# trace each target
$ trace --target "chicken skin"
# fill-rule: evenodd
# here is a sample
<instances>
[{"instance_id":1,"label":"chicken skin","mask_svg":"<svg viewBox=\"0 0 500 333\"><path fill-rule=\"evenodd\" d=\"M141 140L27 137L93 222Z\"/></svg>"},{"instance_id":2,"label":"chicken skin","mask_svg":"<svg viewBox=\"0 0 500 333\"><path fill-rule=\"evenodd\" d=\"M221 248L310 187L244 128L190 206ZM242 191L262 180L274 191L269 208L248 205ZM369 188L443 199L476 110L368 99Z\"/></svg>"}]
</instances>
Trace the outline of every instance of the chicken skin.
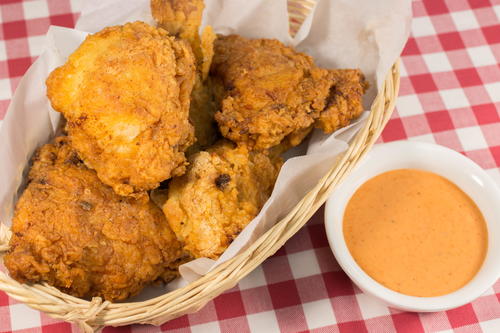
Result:
<instances>
[{"instance_id":1,"label":"chicken skin","mask_svg":"<svg viewBox=\"0 0 500 333\"><path fill-rule=\"evenodd\" d=\"M363 110L362 97L365 92L368 88L368 84L364 79L364 77L360 70L354 69L334 69L329 71L329 76L332 83L329 94L326 100L326 107L320 114L315 123L315 127L320 128L326 133L331 133L338 129L349 125L352 119L357 118Z\"/></svg>"},{"instance_id":2,"label":"chicken skin","mask_svg":"<svg viewBox=\"0 0 500 333\"><path fill-rule=\"evenodd\" d=\"M271 158L264 152L249 152L246 146L235 147L233 143L221 141L207 151L202 151L190 157L190 165L186 174L180 177L173 178L168 189L168 198L163 207L167 220L177 237L184 245L184 249L196 258L205 257L216 259L222 254L232 241L241 231L258 213L271 194L282 163L281 158Z\"/></svg>"},{"instance_id":3,"label":"chicken skin","mask_svg":"<svg viewBox=\"0 0 500 333\"><path fill-rule=\"evenodd\" d=\"M197 59L197 70L195 82L191 97L190 116L190 120L195 129L196 143L189 149L188 154L194 153L211 145L216 141L218 134L217 127L214 118L215 110L215 105L208 75L214 52L213 45L216 36L210 26L205 27L201 35L199 33L204 5L203 0L151 0L151 10L153 15L159 26L165 29L171 34L189 42Z\"/></svg>"},{"instance_id":4,"label":"chicken skin","mask_svg":"<svg viewBox=\"0 0 500 333\"><path fill-rule=\"evenodd\" d=\"M195 59L188 44L169 36L167 32L140 22L135 22L119 26L109 27L87 38L69 58L66 64L53 71L47 80L47 93L54 109L62 113L68 121L67 129L72 145L89 168L96 170L98 177L118 194L135 196L144 195L144 191L156 188L161 181L184 173L186 164L185 150L194 143L194 130L189 121L190 96L195 79Z\"/></svg>"},{"instance_id":5,"label":"chicken skin","mask_svg":"<svg viewBox=\"0 0 500 333\"><path fill-rule=\"evenodd\" d=\"M213 43L216 37L215 34L210 26L205 27L201 35L199 34L204 6L204 0L151 0L151 8L152 14L159 27L163 28L172 35L187 41L191 46L197 60L202 80L207 78L213 55Z\"/></svg>"},{"instance_id":6,"label":"chicken skin","mask_svg":"<svg viewBox=\"0 0 500 333\"><path fill-rule=\"evenodd\" d=\"M329 133L349 123L351 119L356 118L362 111L361 99L367 87L363 76L359 70L328 70L317 67L310 56L297 52L276 40L262 39L251 40L237 35L219 36L215 42L215 53L211 69L213 77L215 96L220 107L215 117L223 136L239 144L246 144L253 149L267 149L286 141L292 146L299 144L315 126Z\"/></svg>"},{"instance_id":7,"label":"chicken skin","mask_svg":"<svg viewBox=\"0 0 500 333\"><path fill-rule=\"evenodd\" d=\"M9 252L4 256L4 262L12 277L21 282L46 282L71 295L87 298L98 296L110 301L121 300L138 293L145 285L160 279L168 281L177 276L176 266L183 260L183 250L169 226L161 210L148 200L119 196L109 187L100 182L95 172L86 167L69 144L67 137L58 137L54 143L43 146L38 152L29 175L29 183L17 204L13 221Z\"/></svg>"}]
</instances>

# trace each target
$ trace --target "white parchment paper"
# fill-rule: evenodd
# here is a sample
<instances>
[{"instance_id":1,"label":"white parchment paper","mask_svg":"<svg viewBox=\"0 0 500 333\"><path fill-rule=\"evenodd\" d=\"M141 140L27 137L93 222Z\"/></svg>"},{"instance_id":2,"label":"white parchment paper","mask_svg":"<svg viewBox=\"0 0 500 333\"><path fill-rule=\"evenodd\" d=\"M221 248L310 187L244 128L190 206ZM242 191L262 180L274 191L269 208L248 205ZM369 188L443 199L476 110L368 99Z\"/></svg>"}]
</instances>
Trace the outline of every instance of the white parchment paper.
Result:
<instances>
[{"instance_id":1,"label":"white parchment paper","mask_svg":"<svg viewBox=\"0 0 500 333\"><path fill-rule=\"evenodd\" d=\"M318 65L328 68L360 68L372 84L364 103L368 107L389 70L399 55L408 37L411 17L411 0L319 0L295 37L289 35L287 0L205 0L206 6L203 18L203 25L211 25L217 33L227 34L235 33L252 38L274 38L313 56ZM89 33L94 33L107 26L140 20L154 25L149 6L149 0L86 0L75 29L52 27L48 31L46 49L26 73L16 90L1 129L0 166L0 222L10 225L15 203L23 186L23 179L29 167L29 160L34 151L53 137L61 116L51 108L46 95L45 80L51 71L64 63L69 55L76 49ZM281 170L272 195L259 214L241 233L218 260L198 259L184 265L180 269L183 278L169 285L168 289L176 288L206 273L217 265L233 257L248 246L278 220L286 215L305 194L311 189L333 164L337 156L348 147L348 143L362 125L367 113L350 126L328 136L316 131L310 140L287 154L288 158ZM165 288L148 288L138 299L149 298L165 292Z\"/></svg>"}]
</instances>

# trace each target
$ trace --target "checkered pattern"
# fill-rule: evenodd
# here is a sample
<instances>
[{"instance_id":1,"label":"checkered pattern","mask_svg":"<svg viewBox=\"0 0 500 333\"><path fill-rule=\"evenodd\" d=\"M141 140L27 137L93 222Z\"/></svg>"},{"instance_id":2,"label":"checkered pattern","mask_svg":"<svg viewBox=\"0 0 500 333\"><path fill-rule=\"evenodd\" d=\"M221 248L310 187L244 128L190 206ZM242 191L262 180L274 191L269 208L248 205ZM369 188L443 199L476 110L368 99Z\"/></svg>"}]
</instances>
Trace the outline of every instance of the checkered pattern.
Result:
<instances>
[{"instance_id":1,"label":"checkered pattern","mask_svg":"<svg viewBox=\"0 0 500 333\"><path fill-rule=\"evenodd\" d=\"M0 0L0 119L4 117L11 97L21 78L34 60L43 50L45 42L45 35L50 24L68 27L73 27L78 16L77 11L80 0L75 1L63 0L28 1L10 0Z\"/></svg>"},{"instance_id":2,"label":"checkered pattern","mask_svg":"<svg viewBox=\"0 0 500 333\"><path fill-rule=\"evenodd\" d=\"M428 332L432 331L481 332L500 332L500 281L477 300L458 309L430 314L419 314L396 311L383 305L354 286L337 264L328 246L323 226L323 212L321 209L302 230L296 235L275 255L267 260L236 287L210 302L199 312L176 319L159 327L137 326L118 328L106 328L104 332L266 332ZM379 141L384 142L407 139L439 143L461 152L483 167L500 183L500 23L500 0L427 0L423 2L413 2L414 18L411 37L403 52L402 65L401 89L396 111ZM0 0L0 120L6 110L11 94L20 78L43 46L43 36L50 24L73 26L81 0L38 0L32 1ZM51 319L19 303L0 292L0 332L77 332L76 326Z\"/></svg>"}]
</instances>

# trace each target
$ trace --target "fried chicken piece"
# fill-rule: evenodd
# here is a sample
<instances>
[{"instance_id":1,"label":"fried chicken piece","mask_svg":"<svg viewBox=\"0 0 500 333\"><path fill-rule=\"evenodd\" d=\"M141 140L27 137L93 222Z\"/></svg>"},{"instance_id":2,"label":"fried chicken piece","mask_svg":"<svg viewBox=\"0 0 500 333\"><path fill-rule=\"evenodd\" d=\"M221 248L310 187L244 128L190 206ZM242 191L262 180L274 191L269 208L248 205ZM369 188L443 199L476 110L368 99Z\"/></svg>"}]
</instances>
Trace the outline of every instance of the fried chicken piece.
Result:
<instances>
[{"instance_id":1,"label":"fried chicken piece","mask_svg":"<svg viewBox=\"0 0 500 333\"><path fill-rule=\"evenodd\" d=\"M360 70L354 69L336 69L328 71L332 83L329 94L326 101L326 108L321 112L319 117L315 123L315 127L320 128L326 133L331 133L338 129L349 125L352 119L357 118L363 110L362 97L365 92L368 88L368 84L365 80L363 75Z\"/></svg>"},{"instance_id":2,"label":"fried chicken piece","mask_svg":"<svg viewBox=\"0 0 500 333\"><path fill-rule=\"evenodd\" d=\"M283 161L279 157L271 159L265 152L249 152L246 146L235 147L233 143L223 141L218 143L207 151L202 151L190 157L190 165L186 174L180 177L173 178L170 184L167 201L163 207L167 220L180 241L184 244L184 248L195 258L204 257L215 259L219 257L240 232L258 213L270 195Z\"/></svg>"},{"instance_id":3,"label":"fried chicken piece","mask_svg":"<svg viewBox=\"0 0 500 333\"><path fill-rule=\"evenodd\" d=\"M194 53L200 60L202 57L201 43L199 33L199 28L201 23L204 6L203 0L151 0L150 4L153 17L160 27L166 30L173 35L186 40L190 43Z\"/></svg>"},{"instance_id":4,"label":"fried chicken piece","mask_svg":"<svg viewBox=\"0 0 500 333\"><path fill-rule=\"evenodd\" d=\"M88 167L96 170L101 181L110 186L120 195L144 195L143 191L156 188L162 180L185 173L186 160L184 152L194 141L194 130L188 119L190 97L195 77L195 60L188 44L171 37L162 29L154 28L140 21L119 26L110 27L88 37L70 57L66 64L53 71L47 80L47 93L54 109L62 113L68 121L67 130L73 146Z\"/></svg>"},{"instance_id":5,"label":"fried chicken piece","mask_svg":"<svg viewBox=\"0 0 500 333\"><path fill-rule=\"evenodd\" d=\"M3 260L12 277L21 282L46 282L74 296L87 298L98 296L110 301L121 300L136 294L146 285L160 278L168 281L177 276L176 266L183 260L183 250L169 226L161 210L148 200L137 200L133 198L119 196L109 187L100 182L95 172L86 167L69 144L67 137L58 137L54 143L45 145L38 151L29 174L29 183L17 204L13 221L9 252Z\"/></svg>"},{"instance_id":6,"label":"fried chicken piece","mask_svg":"<svg viewBox=\"0 0 500 333\"><path fill-rule=\"evenodd\" d=\"M255 149L266 149L277 145L286 140L291 146L299 144L313 127L320 127L328 133L348 124L350 120L358 116L362 111L361 98L366 88L364 78L359 70L328 70L317 67L310 56L297 52L276 40L262 39L251 40L237 35L219 36L215 43L215 53L211 70L213 76L216 101L220 104L215 117L223 136L239 144L246 144Z\"/></svg>"},{"instance_id":7,"label":"fried chicken piece","mask_svg":"<svg viewBox=\"0 0 500 333\"><path fill-rule=\"evenodd\" d=\"M209 81L202 82L198 74L196 81L191 97L190 120L195 129L196 142L188 149L186 153L188 156L211 146L216 141L219 136L217 125L214 117L216 110L215 104Z\"/></svg>"},{"instance_id":8,"label":"fried chicken piece","mask_svg":"<svg viewBox=\"0 0 500 333\"><path fill-rule=\"evenodd\" d=\"M201 37L201 48L203 57L200 66L199 66L202 79L204 81L206 80L209 74L210 69L214 54L214 44L217 37L213 30L211 26L207 26L203 31Z\"/></svg>"},{"instance_id":9,"label":"fried chicken piece","mask_svg":"<svg viewBox=\"0 0 500 333\"><path fill-rule=\"evenodd\" d=\"M197 59L197 71L194 88L191 96L190 117L190 121L194 125L197 142L189 149L188 154L192 154L210 146L216 141L218 134L217 127L214 118L215 110L215 103L213 99L210 83L207 79L214 52L213 45L216 36L211 27L207 26L203 31L201 38L198 32L201 22L204 5L203 0L151 0L151 8L153 16L159 25L170 33L189 42Z\"/></svg>"},{"instance_id":10,"label":"fried chicken piece","mask_svg":"<svg viewBox=\"0 0 500 333\"><path fill-rule=\"evenodd\" d=\"M196 57L198 62L198 66L203 80L207 77L213 55L213 43L216 37L211 27L206 26L200 38L199 32L204 6L203 0L150 0L152 14L159 27L163 28L171 34L189 42Z\"/></svg>"}]
</instances>

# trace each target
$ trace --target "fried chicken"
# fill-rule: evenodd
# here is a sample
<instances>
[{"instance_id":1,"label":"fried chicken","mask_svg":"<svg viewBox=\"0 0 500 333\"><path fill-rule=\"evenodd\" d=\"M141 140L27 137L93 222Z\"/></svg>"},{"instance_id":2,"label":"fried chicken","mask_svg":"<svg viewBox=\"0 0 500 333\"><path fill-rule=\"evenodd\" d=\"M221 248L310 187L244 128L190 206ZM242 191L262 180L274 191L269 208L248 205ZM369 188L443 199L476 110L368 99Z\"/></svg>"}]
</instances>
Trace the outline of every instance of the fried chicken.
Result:
<instances>
[{"instance_id":1,"label":"fried chicken","mask_svg":"<svg viewBox=\"0 0 500 333\"><path fill-rule=\"evenodd\" d=\"M9 253L3 259L12 277L21 282L46 282L74 296L87 298L98 296L110 301L121 300L138 293L145 285L161 278L167 281L175 277L177 263L182 261L183 251L160 209L148 200L140 200L115 194L111 188L101 183L93 170L88 169L79 159L75 151L69 145L67 137L58 137L53 144L47 144L39 150L29 175L29 183L17 204L13 221Z\"/></svg>"},{"instance_id":2,"label":"fried chicken","mask_svg":"<svg viewBox=\"0 0 500 333\"><path fill-rule=\"evenodd\" d=\"M178 238L184 245L185 250L195 258L204 257L215 259L219 257L240 232L258 213L270 195L283 161L279 157L271 159L265 152L249 152L246 146L235 147L233 143L223 141L218 143L207 151L202 151L190 157L190 165L186 174L180 177L173 178L169 186L167 202L163 205L163 210L170 225Z\"/></svg>"},{"instance_id":3,"label":"fried chicken","mask_svg":"<svg viewBox=\"0 0 500 333\"><path fill-rule=\"evenodd\" d=\"M320 128L326 133L331 133L338 129L346 126L350 123L352 119L357 118L363 110L362 99L363 95L368 88L368 84L364 79L364 77L360 70L354 69L336 69L328 71L332 84L326 102L326 106L315 123L315 127Z\"/></svg>"},{"instance_id":4,"label":"fried chicken","mask_svg":"<svg viewBox=\"0 0 500 333\"><path fill-rule=\"evenodd\" d=\"M183 39L189 42L197 58L201 59L202 57L201 43L199 33L199 27L201 22L204 5L203 0L151 0L150 4L152 14L158 25L173 35Z\"/></svg>"},{"instance_id":5,"label":"fried chicken","mask_svg":"<svg viewBox=\"0 0 500 333\"><path fill-rule=\"evenodd\" d=\"M156 188L162 180L185 173L186 160L184 152L194 141L194 130L188 119L191 92L195 78L195 60L188 44L169 36L167 32L140 22L135 22L119 26L109 27L87 38L69 58L66 64L53 71L47 80L47 93L54 109L62 113L68 121L67 128L72 145L89 168L95 169L100 180L110 186L120 195L144 195L144 191Z\"/></svg>"},{"instance_id":6,"label":"fried chicken","mask_svg":"<svg viewBox=\"0 0 500 333\"><path fill-rule=\"evenodd\" d=\"M262 39L251 40L237 35L219 36L215 42L215 53L211 69L214 82L215 96L220 108L215 117L223 136L239 144L247 144L253 149L267 149L286 141L292 146L299 144L313 127L319 127L328 133L348 124L350 120L357 117L362 111L361 98L367 87L363 76L359 70L328 70L317 67L310 56L297 52L276 40Z\"/></svg>"},{"instance_id":7,"label":"fried chicken","mask_svg":"<svg viewBox=\"0 0 500 333\"><path fill-rule=\"evenodd\" d=\"M188 149L186 153L188 156L199 151L210 147L217 139L220 136L214 116L216 111L215 103L209 82L202 82L197 75L196 82L191 96L190 121L195 129L196 142Z\"/></svg>"},{"instance_id":8,"label":"fried chicken","mask_svg":"<svg viewBox=\"0 0 500 333\"><path fill-rule=\"evenodd\" d=\"M201 22L204 5L203 0L151 0L151 8L153 16L159 25L170 33L189 42L197 59L197 71L194 88L191 97L190 116L190 120L195 129L196 143L189 149L188 154L194 153L200 150L208 147L216 141L218 132L214 117L216 111L209 80L207 79L214 52L213 45L216 36L210 26L205 27L201 36L198 33Z\"/></svg>"}]
</instances>

